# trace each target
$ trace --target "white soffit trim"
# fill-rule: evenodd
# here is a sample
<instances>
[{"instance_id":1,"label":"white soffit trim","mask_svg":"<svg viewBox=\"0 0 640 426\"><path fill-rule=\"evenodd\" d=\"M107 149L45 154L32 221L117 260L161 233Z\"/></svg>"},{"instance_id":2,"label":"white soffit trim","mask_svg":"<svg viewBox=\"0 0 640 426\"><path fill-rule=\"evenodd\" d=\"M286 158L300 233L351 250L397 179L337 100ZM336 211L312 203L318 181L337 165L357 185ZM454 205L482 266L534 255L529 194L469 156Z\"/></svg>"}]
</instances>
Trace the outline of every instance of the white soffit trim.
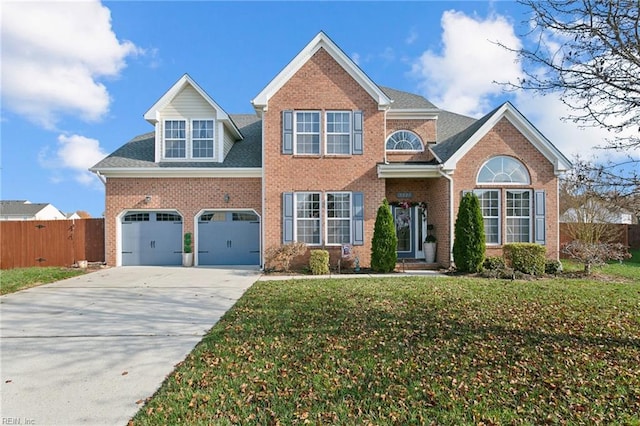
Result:
<instances>
[{"instance_id":1,"label":"white soffit trim","mask_svg":"<svg viewBox=\"0 0 640 426\"><path fill-rule=\"evenodd\" d=\"M443 169L448 170L455 170L458 161L472 149L502 118L506 118L516 129L524 135L526 139L554 165L554 170L556 174L561 174L571 169L572 165L570 161L536 128L509 102L506 102L465 142L463 146L454 153L443 165Z\"/></svg>"},{"instance_id":2,"label":"white soffit trim","mask_svg":"<svg viewBox=\"0 0 640 426\"><path fill-rule=\"evenodd\" d=\"M436 120L438 118L439 110L417 109L389 109L387 113L387 119L430 119Z\"/></svg>"},{"instance_id":3,"label":"white soffit trim","mask_svg":"<svg viewBox=\"0 0 640 426\"><path fill-rule=\"evenodd\" d=\"M348 72L350 76L356 80L371 96L378 104L380 109L385 109L391 104L391 100L325 33L321 31L288 63L251 102L258 113L267 110L269 100L320 48L322 48Z\"/></svg>"},{"instance_id":4,"label":"white soffit trim","mask_svg":"<svg viewBox=\"0 0 640 426\"><path fill-rule=\"evenodd\" d=\"M193 87L198 93L212 108L216 110L218 120L222 121L235 135L238 139L242 139L242 135L225 110L216 103L188 74L185 74L158 100L154 104L144 115L145 120L155 125L160 116L159 112L175 98L186 85Z\"/></svg>"},{"instance_id":5,"label":"white soffit trim","mask_svg":"<svg viewBox=\"0 0 640 426\"><path fill-rule=\"evenodd\" d=\"M262 168L193 168L111 168L91 169L89 170L95 173L99 172L103 176L107 178L159 178L163 177L170 178L214 177L217 178L262 178Z\"/></svg>"},{"instance_id":6,"label":"white soffit trim","mask_svg":"<svg viewBox=\"0 0 640 426\"><path fill-rule=\"evenodd\" d=\"M405 163L399 164L390 163L388 164L377 164L377 172L378 178L384 179L387 178L435 178L440 177L440 165L410 164Z\"/></svg>"}]
</instances>

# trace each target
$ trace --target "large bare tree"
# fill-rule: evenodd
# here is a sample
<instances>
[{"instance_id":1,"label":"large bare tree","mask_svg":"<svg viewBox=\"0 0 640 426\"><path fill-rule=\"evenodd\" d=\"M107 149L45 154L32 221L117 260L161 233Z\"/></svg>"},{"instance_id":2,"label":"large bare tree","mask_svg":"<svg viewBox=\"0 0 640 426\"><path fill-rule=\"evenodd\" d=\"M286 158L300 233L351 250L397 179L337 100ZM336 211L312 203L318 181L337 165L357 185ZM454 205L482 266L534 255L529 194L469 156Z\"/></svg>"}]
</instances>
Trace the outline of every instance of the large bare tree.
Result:
<instances>
[{"instance_id":1,"label":"large bare tree","mask_svg":"<svg viewBox=\"0 0 640 426\"><path fill-rule=\"evenodd\" d=\"M623 151L627 158L616 163L583 162L581 166L584 177L600 179L604 185L616 187L621 195L638 198L640 190L640 0L545 0L518 0L531 10L530 33L527 37L536 36L537 43L532 47L524 47L516 51L523 65L524 77L510 84L513 88L533 91L542 94L557 93L570 110L568 116L563 118L584 127L600 127L611 131L611 136L601 148Z\"/></svg>"}]
</instances>

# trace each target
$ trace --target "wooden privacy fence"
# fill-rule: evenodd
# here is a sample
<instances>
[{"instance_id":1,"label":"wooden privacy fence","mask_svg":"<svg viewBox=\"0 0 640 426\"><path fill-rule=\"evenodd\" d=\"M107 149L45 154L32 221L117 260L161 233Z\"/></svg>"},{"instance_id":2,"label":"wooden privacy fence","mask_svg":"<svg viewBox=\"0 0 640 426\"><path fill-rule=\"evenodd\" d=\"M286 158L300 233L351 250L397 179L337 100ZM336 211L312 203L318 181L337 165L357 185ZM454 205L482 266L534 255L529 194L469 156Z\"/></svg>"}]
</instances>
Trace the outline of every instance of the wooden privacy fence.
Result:
<instances>
[{"instance_id":1,"label":"wooden privacy fence","mask_svg":"<svg viewBox=\"0 0 640 426\"><path fill-rule=\"evenodd\" d=\"M105 258L104 241L104 219L53 220L47 221L0 221L0 269L37 266L71 266L82 259L91 262L104 262Z\"/></svg>"}]
</instances>

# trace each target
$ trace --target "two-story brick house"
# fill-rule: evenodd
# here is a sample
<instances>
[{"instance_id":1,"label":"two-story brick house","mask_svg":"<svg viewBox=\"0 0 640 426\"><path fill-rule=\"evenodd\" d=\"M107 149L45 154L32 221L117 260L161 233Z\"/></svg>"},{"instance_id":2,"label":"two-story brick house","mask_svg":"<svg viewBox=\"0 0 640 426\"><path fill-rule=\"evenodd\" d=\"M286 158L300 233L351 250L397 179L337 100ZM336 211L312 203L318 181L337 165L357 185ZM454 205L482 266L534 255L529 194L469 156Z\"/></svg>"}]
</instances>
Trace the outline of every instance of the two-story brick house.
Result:
<instances>
[{"instance_id":1,"label":"two-story brick house","mask_svg":"<svg viewBox=\"0 0 640 426\"><path fill-rule=\"evenodd\" d=\"M548 258L558 257L558 176L572 165L514 106L507 102L478 120L439 109L419 95L378 86L324 33L320 33L252 100L256 115L229 115L186 74L143 115L156 130L131 140L92 168L106 185L106 219L107 262L112 265L157 264L180 264L183 233L194 232L195 265L263 264L266 248L299 240L311 248L329 248L335 265L343 244L351 244L363 267L369 264L376 211L384 198L391 201L399 239L398 256L409 258L423 258L423 241L428 232L436 235L438 243L436 262L445 267L451 263L453 225L463 191L475 191L481 199L489 254L499 254L504 243L524 240L546 245Z\"/></svg>"}]
</instances>

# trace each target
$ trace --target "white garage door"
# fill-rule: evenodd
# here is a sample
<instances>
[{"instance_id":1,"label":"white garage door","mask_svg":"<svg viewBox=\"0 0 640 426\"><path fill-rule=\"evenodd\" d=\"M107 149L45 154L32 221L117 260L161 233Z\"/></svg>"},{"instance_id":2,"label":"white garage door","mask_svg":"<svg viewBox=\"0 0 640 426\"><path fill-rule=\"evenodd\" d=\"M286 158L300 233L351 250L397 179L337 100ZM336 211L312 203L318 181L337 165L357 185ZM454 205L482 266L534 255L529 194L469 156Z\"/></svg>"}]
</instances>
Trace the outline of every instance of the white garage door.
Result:
<instances>
[{"instance_id":1,"label":"white garage door","mask_svg":"<svg viewBox=\"0 0 640 426\"><path fill-rule=\"evenodd\" d=\"M260 224L258 215L251 211L212 211L203 213L198 220L198 265L260 265Z\"/></svg>"},{"instance_id":2,"label":"white garage door","mask_svg":"<svg viewBox=\"0 0 640 426\"><path fill-rule=\"evenodd\" d=\"M182 217L174 212L129 212L123 217L121 222L122 248L122 265L182 265Z\"/></svg>"}]
</instances>

